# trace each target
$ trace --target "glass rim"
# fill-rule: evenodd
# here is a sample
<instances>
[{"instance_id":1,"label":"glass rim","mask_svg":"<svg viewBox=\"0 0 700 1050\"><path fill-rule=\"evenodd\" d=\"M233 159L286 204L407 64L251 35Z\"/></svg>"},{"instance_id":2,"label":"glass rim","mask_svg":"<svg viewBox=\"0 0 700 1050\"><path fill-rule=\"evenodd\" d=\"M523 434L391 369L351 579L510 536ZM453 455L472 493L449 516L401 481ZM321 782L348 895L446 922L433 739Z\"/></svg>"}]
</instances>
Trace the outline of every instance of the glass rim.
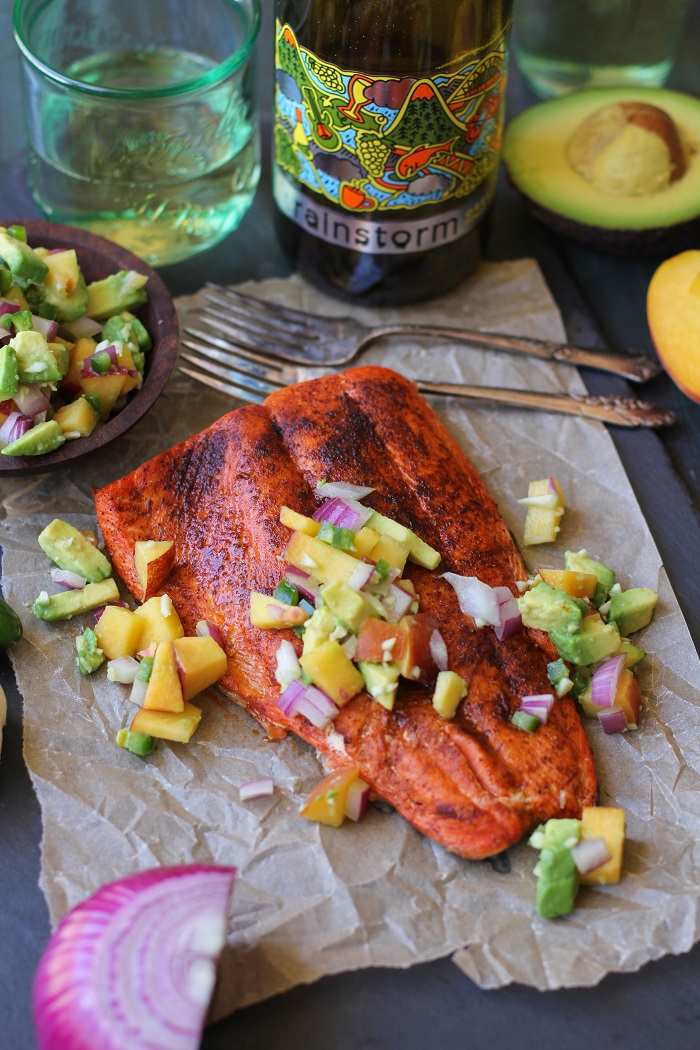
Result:
<instances>
[{"instance_id":1,"label":"glass rim","mask_svg":"<svg viewBox=\"0 0 700 1050\"><path fill-rule=\"evenodd\" d=\"M200 75L183 80L177 83L155 88L111 88L87 83L70 77L38 58L30 48L26 38L25 16L33 0L15 0L13 11L13 31L17 44L25 59L46 78L66 88L87 94L95 98L105 98L127 100L164 98L187 94L216 85L228 77L246 62L252 53L260 30L262 16L260 0L246 0L251 9L252 17L245 36L239 47L226 59ZM227 6L243 6L235 0L225 0Z\"/></svg>"}]
</instances>

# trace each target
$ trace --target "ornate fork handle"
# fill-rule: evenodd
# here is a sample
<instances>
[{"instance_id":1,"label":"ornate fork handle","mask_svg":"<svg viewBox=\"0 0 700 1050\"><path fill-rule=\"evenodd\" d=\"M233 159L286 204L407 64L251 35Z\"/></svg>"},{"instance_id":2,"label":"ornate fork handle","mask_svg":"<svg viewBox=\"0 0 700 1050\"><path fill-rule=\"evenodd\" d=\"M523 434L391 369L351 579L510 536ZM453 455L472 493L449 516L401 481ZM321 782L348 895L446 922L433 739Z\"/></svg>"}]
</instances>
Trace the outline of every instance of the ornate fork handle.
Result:
<instances>
[{"instance_id":1,"label":"ornate fork handle","mask_svg":"<svg viewBox=\"0 0 700 1050\"><path fill-rule=\"evenodd\" d=\"M529 355L609 372L637 382L645 381L659 374L662 369L659 363L641 354L625 355L594 351L546 340L487 332L470 332L457 328L402 324L373 329L371 335L371 342L384 335L397 334L407 334L415 336L438 336L457 340L482 347ZM370 340L364 342L365 347Z\"/></svg>"},{"instance_id":2,"label":"ornate fork handle","mask_svg":"<svg viewBox=\"0 0 700 1050\"><path fill-rule=\"evenodd\" d=\"M417 386L422 393L439 394L542 410L586 417L605 423L626 427L656 427L673 424L676 417L673 413L634 398L612 397L601 397L593 395L572 395L474 386L446 383L433 383L418 381Z\"/></svg>"}]
</instances>

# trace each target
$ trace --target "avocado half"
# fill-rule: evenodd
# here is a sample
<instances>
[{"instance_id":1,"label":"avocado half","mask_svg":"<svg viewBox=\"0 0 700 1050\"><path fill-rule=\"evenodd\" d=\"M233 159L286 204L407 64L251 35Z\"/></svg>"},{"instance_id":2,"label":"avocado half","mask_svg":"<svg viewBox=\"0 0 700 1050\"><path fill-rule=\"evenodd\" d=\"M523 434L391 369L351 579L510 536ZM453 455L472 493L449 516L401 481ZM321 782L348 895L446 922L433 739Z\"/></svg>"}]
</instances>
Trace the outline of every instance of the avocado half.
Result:
<instances>
[{"instance_id":1,"label":"avocado half","mask_svg":"<svg viewBox=\"0 0 700 1050\"><path fill-rule=\"evenodd\" d=\"M503 146L503 159L511 181L538 219L556 231L601 250L620 255L654 255L679 251L700 244L700 99L681 93L660 89L622 87L582 91L532 106L512 120L506 128ZM605 106L645 103L662 110L675 122L685 153L685 172L667 186L654 192L623 196L601 191L574 168L568 156L572 136L588 118Z\"/></svg>"}]
</instances>

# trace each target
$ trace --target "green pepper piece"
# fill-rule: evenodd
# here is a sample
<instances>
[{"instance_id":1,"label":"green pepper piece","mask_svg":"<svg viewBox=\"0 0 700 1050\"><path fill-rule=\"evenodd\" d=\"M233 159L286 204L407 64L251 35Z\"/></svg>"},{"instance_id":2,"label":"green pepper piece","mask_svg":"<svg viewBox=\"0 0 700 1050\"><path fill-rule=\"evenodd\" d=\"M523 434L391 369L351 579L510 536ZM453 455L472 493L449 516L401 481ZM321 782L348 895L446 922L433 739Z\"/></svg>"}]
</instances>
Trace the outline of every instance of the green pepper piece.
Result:
<instances>
[{"instance_id":1,"label":"green pepper piece","mask_svg":"<svg viewBox=\"0 0 700 1050\"><path fill-rule=\"evenodd\" d=\"M511 721L513 724L527 732L532 732L536 730L540 724L540 720L535 716L526 712L518 709L512 716Z\"/></svg>"},{"instance_id":2,"label":"green pepper piece","mask_svg":"<svg viewBox=\"0 0 700 1050\"><path fill-rule=\"evenodd\" d=\"M561 679L570 677L569 676L568 668L561 658L547 664L547 672L549 680L555 687Z\"/></svg>"},{"instance_id":3,"label":"green pepper piece","mask_svg":"<svg viewBox=\"0 0 700 1050\"><path fill-rule=\"evenodd\" d=\"M21 310L10 315L13 326L14 325L15 331L33 331L33 322L31 310Z\"/></svg>"},{"instance_id":4,"label":"green pepper piece","mask_svg":"<svg viewBox=\"0 0 700 1050\"><path fill-rule=\"evenodd\" d=\"M154 662L154 657L144 657L141 661L138 669L136 673L136 679L147 684L149 682Z\"/></svg>"},{"instance_id":5,"label":"green pepper piece","mask_svg":"<svg viewBox=\"0 0 700 1050\"><path fill-rule=\"evenodd\" d=\"M338 549L349 551L354 549L354 532L350 529L338 526L335 526L328 522L323 522L316 538Z\"/></svg>"},{"instance_id":6,"label":"green pepper piece","mask_svg":"<svg viewBox=\"0 0 700 1050\"><path fill-rule=\"evenodd\" d=\"M6 649L11 645L22 637L23 631L21 620L14 610L4 599L0 598L0 649Z\"/></svg>"},{"instance_id":7,"label":"green pepper piece","mask_svg":"<svg viewBox=\"0 0 700 1050\"><path fill-rule=\"evenodd\" d=\"M284 577L278 584L273 593L273 597L286 604L293 606L298 605L300 596L297 587L291 583Z\"/></svg>"},{"instance_id":8,"label":"green pepper piece","mask_svg":"<svg viewBox=\"0 0 700 1050\"><path fill-rule=\"evenodd\" d=\"M100 375L106 374L112 366L112 361L108 351L100 351L89 357L89 362L94 372Z\"/></svg>"},{"instance_id":9,"label":"green pepper piece","mask_svg":"<svg viewBox=\"0 0 700 1050\"><path fill-rule=\"evenodd\" d=\"M386 578L390 570L391 566L386 560L382 558L376 563L375 570L378 574L382 581Z\"/></svg>"}]
</instances>

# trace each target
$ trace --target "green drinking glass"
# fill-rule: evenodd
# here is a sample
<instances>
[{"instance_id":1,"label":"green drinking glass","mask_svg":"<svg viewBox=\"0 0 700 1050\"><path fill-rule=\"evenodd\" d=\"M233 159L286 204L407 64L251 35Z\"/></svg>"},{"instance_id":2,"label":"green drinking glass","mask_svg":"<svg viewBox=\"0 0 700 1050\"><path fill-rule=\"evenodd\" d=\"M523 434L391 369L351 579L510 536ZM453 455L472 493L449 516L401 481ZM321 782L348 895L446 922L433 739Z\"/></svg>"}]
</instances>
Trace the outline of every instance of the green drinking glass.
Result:
<instances>
[{"instance_id":1,"label":"green drinking glass","mask_svg":"<svg viewBox=\"0 0 700 1050\"><path fill-rule=\"evenodd\" d=\"M22 58L30 185L35 201L49 219L90 229L128 248L154 266L178 262L217 243L236 228L252 203L261 170L255 75L256 43L261 20L259 0L206 0L196 5L187 0L122 0L113 4L98 0L16 0L13 27Z\"/></svg>"}]
</instances>

